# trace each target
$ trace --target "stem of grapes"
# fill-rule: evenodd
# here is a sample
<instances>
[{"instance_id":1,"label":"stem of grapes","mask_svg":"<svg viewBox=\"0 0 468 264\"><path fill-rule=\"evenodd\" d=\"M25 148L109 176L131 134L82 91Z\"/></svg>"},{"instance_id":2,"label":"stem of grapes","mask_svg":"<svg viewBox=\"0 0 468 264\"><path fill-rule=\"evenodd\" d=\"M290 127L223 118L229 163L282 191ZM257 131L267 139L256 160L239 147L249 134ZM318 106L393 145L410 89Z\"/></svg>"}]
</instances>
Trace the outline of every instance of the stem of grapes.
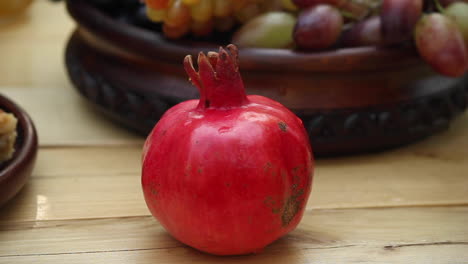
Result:
<instances>
[{"instance_id":1,"label":"stem of grapes","mask_svg":"<svg viewBox=\"0 0 468 264\"><path fill-rule=\"evenodd\" d=\"M439 0L434 0L435 6L438 11L442 13L445 11L445 10L440 3Z\"/></svg>"},{"instance_id":2,"label":"stem of grapes","mask_svg":"<svg viewBox=\"0 0 468 264\"><path fill-rule=\"evenodd\" d=\"M350 12L344 11L345 10L340 10L341 15L346 18L348 18L353 20L357 20L359 19Z\"/></svg>"}]
</instances>

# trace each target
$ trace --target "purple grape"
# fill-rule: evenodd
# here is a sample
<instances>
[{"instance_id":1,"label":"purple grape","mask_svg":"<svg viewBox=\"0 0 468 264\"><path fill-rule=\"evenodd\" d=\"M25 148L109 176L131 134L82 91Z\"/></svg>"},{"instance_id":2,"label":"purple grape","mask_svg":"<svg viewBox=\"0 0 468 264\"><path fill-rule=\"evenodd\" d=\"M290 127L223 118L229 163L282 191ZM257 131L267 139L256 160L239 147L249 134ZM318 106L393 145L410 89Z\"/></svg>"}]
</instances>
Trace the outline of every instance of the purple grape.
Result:
<instances>
[{"instance_id":1,"label":"purple grape","mask_svg":"<svg viewBox=\"0 0 468 264\"><path fill-rule=\"evenodd\" d=\"M411 39L414 28L422 13L423 0L383 0L380 14L382 35L383 39L386 44L392 44Z\"/></svg>"},{"instance_id":2,"label":"purple grape","mask_svg":"<svg viewBox=\"0 0 468 264\"><path fill-rule=\"evenodd\" d=\"M343 18L338 9L329 5L324 5L322 4L306 9L299 15L298 20L293 32L294 39L297 46L302 49L317 50L327 48L335 44L339 36L340 36L343 24Z\"/></svg>"},{"instance_id":3,"label":"purple grape","mask_svg":"<svg viewBox=\"0 0 468 264\"><path fill-rule=\"evenodd\" d=\"M357 23L352 26L350 30L344 32L340 42L345 46L374 46L383 44L381 32L381 21L379 16L373 16Z\"/></svg>"},{"instance_id":4,"label":"purple grape","mask_svg":"<svg viewBox=\"0 0 468 264\"><path fill-rule=\"evenodd\" d=\"M341 10L346 12L351 15L356 19L360 19L367 16L373 10L377 8L378 4L377 5L378 0L293 0L295 5L301 8L306 8L315 6L320 4L324 4L333 6L338 8Z\"/></svg>"},{"instance_id":5,"label":"purple grape","mask_svg":"<svg viewBox=\"0 0 468 264\"><path fill-rule=\"evenodd\" d=\"M457 26L453 20L439 13L432 13L421 18L417 24L415 30L415 41L420 55L434 70L442 74L455 77L463 75L468 69L468 53L462 36Z\"/></svg>"}]
</instances>

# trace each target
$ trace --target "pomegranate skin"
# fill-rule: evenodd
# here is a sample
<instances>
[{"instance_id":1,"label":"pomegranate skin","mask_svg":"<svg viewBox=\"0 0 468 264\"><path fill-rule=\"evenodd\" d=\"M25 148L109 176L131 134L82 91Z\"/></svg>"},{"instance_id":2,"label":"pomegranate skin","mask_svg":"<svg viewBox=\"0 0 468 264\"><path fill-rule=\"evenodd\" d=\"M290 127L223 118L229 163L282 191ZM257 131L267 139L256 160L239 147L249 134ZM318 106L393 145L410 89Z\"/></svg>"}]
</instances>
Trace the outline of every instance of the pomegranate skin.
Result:
<instances>
[{"instance_id":1,"label":"pomegranate skin","mask_svg":"<svg viewBox=\"0 0 468 264\"><path fill-rule=\"evenodd\" d=\"M294 229L302 218L311 189L313 170L313 159L308 137L301 120L280 104L264 96L247 96L240 107L227 107L203 108L199 100L186 101L175 106L165 113L146 140L143 151L142 186L147 205L152 214L171 235L183 243L202 251L217 255L239 255L259 252L267 245Z\"/></svg>"}]
</instances>

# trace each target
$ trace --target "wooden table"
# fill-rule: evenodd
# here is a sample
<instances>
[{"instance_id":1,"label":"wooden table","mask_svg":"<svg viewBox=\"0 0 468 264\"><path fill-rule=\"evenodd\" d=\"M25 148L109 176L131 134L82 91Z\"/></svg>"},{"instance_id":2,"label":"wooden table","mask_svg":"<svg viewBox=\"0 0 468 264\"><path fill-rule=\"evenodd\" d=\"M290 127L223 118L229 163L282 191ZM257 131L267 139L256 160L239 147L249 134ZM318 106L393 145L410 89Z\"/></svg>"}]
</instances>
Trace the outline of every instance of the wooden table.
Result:
<instances>
[{"instance_id":1,"label":"wooden table","mask_svg":"<svg viewBox=\"0 0 468 264\"><path fill-rule=\"evenodd\" d=\"M0 263L220 263L432 263L468 263L468 113L458 119L448 131L410 146L377 154L318 160L313 190L304 219L295 231L270 246L261 254L241 257L223 258L207 255L187 247L172 239L150 215L143 199L140 184L140 156L143 139L117 126L90 109L88 104L80 98L67 79L63 63L64 45L74 26L64 10L63 4L52 4L45 0L37 0L26 14L11 24L0 26L0 91L24 107L32 116L38 129L40 142L39 156L33 176L20 194L6 206L0 209Z\"/></svg>"}]
</instances>

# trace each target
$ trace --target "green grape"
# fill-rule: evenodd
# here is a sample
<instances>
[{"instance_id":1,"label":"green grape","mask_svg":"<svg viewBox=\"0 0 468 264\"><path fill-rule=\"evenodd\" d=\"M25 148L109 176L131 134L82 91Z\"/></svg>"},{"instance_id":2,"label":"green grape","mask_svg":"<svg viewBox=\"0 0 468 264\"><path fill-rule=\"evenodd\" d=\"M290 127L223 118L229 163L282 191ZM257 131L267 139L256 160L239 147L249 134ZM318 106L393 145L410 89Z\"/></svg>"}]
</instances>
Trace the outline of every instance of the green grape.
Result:
<instances>
[{"instance_id":1,"label":"green grape","mask_svg":"<svg viewBox=\"0 0 468 264\"><path fill-rule=\"evenodd\" d=\"M213 4L211 0L200 0L200 2L196 5L194 5L190 8L192 8L192 17L195 21L200 22L205 22L211 20L211 19L213 15Z\"/></svg>"},{"instance_id":2,"label":"green grape","mask_svg":"<svg viewBox=\"0 0 468 264\"><path fill-rule=\"evenodd\" d=\"M447 7L444 12L445 15L453 19L454 20L463 36L465 44L468 50L468 3L460 2L455 2Z\"/></svg>"},{"instance_id":3,"label":"green grape","mask_svg":"<svg viewBox=\"0 0 468 264\"><path fill-rule=\"evenodd\" d=\"M240 47L276 48L286 48L292 45L293 43L292 35L296 19L293 15L285 12L269 12L251 20L240 28L234 35L232 42Z\"/></svg>"},{"instance_id":4,"label":"green grape","mask_svg":"<svg viewBox=\"0 0 468 264\"><path fill-rule=\"evenodd\" d=\"M162 22L166 19L167 15L167 9L154 9L148 6L146 9L148 18L152 21L155 22Z\"/></svg>"},{"instance_id":5,"label":"green grape","mask_svg":"<svg viewBox=\"0 0 468 264\"><path fill-rule=\"evenodd\" d=\"M200 1L201 0L183 0L183 3L189 6L197 5Z\"/></svg>"}]
</instances>

